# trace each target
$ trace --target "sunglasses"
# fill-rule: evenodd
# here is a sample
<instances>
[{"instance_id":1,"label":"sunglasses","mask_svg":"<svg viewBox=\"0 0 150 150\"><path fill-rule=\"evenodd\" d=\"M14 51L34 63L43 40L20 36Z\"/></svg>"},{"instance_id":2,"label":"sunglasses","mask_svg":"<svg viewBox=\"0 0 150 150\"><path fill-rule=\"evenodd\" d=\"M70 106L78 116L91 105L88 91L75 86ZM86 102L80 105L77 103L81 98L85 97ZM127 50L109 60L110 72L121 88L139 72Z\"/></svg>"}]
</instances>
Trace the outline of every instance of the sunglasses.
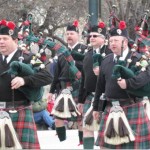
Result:
<instances>
[{"instance_id":1,"label":"sunglasses","mask_svg":"<svg viewBox=\"0 0 150 150\"><path fill-rule=\"evenodd\" d=\"M94 38L100 37L100 35L89 35L89 38L93 37Z\"/></svg>"}]
</instances>

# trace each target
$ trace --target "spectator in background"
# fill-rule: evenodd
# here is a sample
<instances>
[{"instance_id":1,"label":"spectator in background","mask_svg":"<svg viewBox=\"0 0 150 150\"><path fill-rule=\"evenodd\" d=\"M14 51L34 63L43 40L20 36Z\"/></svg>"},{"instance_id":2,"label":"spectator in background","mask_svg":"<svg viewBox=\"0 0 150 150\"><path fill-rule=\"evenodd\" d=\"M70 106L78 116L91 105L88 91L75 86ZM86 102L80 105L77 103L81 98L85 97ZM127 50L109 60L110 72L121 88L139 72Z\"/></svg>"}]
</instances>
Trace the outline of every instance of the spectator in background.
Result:
<instances>
[{"instance_id":1,"label":"spectator in background","mask_svg":"<svg viewBox=\"0 0 150 150\"><path fill-rule=\"evenodd\" d=\"M35 123L41 125L45 124L49 127L47 128L50 129L54 130L55 128L55 122L53 116L50 116L49 112L46 110L47 104L48 103L44 100L40 100L42 101L34 102L36 103L32 104L33 110L33 112Z\"/></svg>"}]
</instances>

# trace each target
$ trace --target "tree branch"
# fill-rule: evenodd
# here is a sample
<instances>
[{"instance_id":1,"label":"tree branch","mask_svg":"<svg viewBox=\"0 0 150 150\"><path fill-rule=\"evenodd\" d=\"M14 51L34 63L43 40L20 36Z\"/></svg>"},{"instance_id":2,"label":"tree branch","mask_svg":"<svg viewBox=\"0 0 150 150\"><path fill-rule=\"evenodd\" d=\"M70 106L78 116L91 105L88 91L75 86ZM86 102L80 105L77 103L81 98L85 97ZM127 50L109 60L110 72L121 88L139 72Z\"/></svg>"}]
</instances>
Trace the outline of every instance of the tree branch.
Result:
<instances>
[{"instance_id":1,"label":"tree branch","mask_svg":"<svg viewBox=\"0 0 150 150\"><path fill-rule=\"evenodd\" d=\"M119 14L120 18L119 16L120 20L124 20L124 16L123 15L124 13L122 5L122 1L118 0L117 0L119 8L120 13Z\"/></svg>"},{"instance_id":2,"label":"tree branch","mask_svg":"<svg viewBox=\"0 0 150 150\"><path fill-rule=\"evenodd\" d=\"M127 3L125 13L125 15L124 18L126 22L129 17L130 8L131 0L128 0Z\"/></svg>"},{"instance_id":3,"label":"tree branch","mask_svg":"<svg viewBox=\"0 0 150 150\"><path fill-rule=\"evenodd\" d=\"M112 10L112 2L111 2L108 0L106 0L106 2L109 8L109 12L113 11Z\"/></svg>"}]
</instances>

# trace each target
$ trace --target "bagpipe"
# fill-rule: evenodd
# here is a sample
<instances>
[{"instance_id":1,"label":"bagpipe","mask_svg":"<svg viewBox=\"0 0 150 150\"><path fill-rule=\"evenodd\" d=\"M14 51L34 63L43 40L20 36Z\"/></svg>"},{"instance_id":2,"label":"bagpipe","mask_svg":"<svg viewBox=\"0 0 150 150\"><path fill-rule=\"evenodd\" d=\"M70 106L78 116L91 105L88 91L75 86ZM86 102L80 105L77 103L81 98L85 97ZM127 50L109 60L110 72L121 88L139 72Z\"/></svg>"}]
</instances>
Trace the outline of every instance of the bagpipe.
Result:
<instances>
[{"instance_id":1,"label":"bagpipe","mask_svg":"<svg viewBox=\"0 0 150 150\"><path fill-rule=\"evenodd\" d=\"M0 111L0 131L1 135L0 146L2 149L11 148L18 149L22 149L22 147L18 139L14 128L12 122L11 118L10 118L8 113L4 111ZM4 73L8 73L11 74L12 77L19 76L21 77L33 75L39 71L41 69L45 67L45 65L37 58L41 55L39 54L38 54L32 58L31 64L27 64L23 63L24 58L23 57L23 50L20 58L18 59L21 61L14 61L10 63L10 68ZM76 80L79 80L81 76L80 71L78 74L78 71L74 64L73 59L71 56L71 55L67 49L59 44L54 43L56 42L49 41L45 41L46 45L59 53L62 53L70 66L70 68L73 67L71 70ZM41 100L43 93L43 87L37 88L31 88L29 87L23 86L18 89L19 90L24 93L25 96L31 101L37 101ZM76 115L75 116L80 114L77 110L75 103L73 100L71 95L70 95L68 100L68 104L71 108L70 112L71 110L72 115ZM11 113L15 113L18 111L13 107L10 112ZM13 99L12 102L14 102L14 95L12 95ZM64 96L64 104L66 99ZM12 92L13 94L15 93L13 92ZM75 67L75 71L74 69Z\"/></svg>"},{"instance_id":2,"label":"bagpipe","mask_svg":"<svg viewBox=\"0 0 150 150\"><path fill-rule=\"evenodd\" d=\"M31 13L27 14L26 11L22 16L22 22L20 26L18 27L21 32L23 32L27 30L29 31L29 34L33 34L32 29L32 25L33 15Z\"/></svg>"},{"instance_id":3,"label":"bagpipe","mask_svg":"<svg viewBox=\"0 0 150 150\"><path fill-rule=\"evenodd\" d=\"M26 42L25 44L27 45L31 45L31 43L35 43L39 45L40 47L40 48L36 54L35 55L39 58L41 58L42 54L43 53L47 53L45 52L46 48L48 48L52 54L52 55L56 54L57 55L63 55L65 59L69 65L69 67L70 75L77 80L81 78L81 74L79 70L76 68L73 57L72 58L72 54L75 58L76 59L82 59L84 58L84 54L83 56L80 52L74 52L76 51L71 52L64 46L53 41L48 39L42 39L42 44L41 42L41 38L40 38L36 36L33 33L29 34L26 38Z\"/></svg>"},{"instance_id":4,"label":"bagpipe","mask_svg":"<svg viewBox=\"0 0 150 150\"><path fill-rule=\"evenodd\" d=\"M69 66L70 75L76 80L80 80L81 76L81 72L79 71L75 65L74 60L72 56L70 51L65 47L59 44L60 43L56 43L54 42L49 40L45 40L44 44L48 46L47 47L51 50L56 52L57 56L62 55L63 55Z\"/></svg>"},{"instance_id":5,"label":"bagpipe","mask_svg":"<svg viewBox=\"0 0 150 150\"><path fill-rule=\"evenodd\" d=\"M75 117L80 114L77 109L76 104L73 99L71 92L73 90L72 87L69 89L65 89L60 92L56 99L56 101L53 108L52 113L52 114L61 118L71 118L73 116ZM57 55L62 55L68 64L69 66L69 77L75 80L73 84L79 84L80 82L81 76L81 72L79 71L75 65L74 60L72 56L70 51L65 47L59 44L52 41L45 41L45 43L50 50L56 51Z\"/></svg>"},{"instance_id":6,"label":"bagpipe","mask_svg":"<svg viewBox=\"0 0 150 150\"><path fill-rule=\"evenodd\" d=\"M135 140L135 136L129 123L127 119L123 109L120 105L120 102L116 100L115 102L112 102L112 106L113 105L110 109L110 110L106 123L106 127L104 133L104 141L109 144L114 145L119 145L124 143L128 143ZM121 55L118 61L118 62L113 68L112 78L114 78L118 80L124 79L128 79L133 77L137 75L142 71L145 71L147 66L149 65L149 57L148 59L147 55L143 55L139 61L135 65L131 65L132 60L132 56L136 53L138 41L138 37L137 36L134 45L133 43L133 47L131 50L131 54L129 59L128 59L126 63L125 60L122 59L123 49L124 49L123 45L124 41L122 41ZM149 83L148 84L138 89L128 90L126 90L126 92L133 95L142 97L144 96L148 96L150 88ZM148 103L148 108L150 108L150 106ZM147 13L145 13L145 17L144 18L146 17Z\"/></svg>"},{"instance_id":7,"label":"bagpipe","mask_svg":"<svg viewBox=\"0 0 150 150\"><path fill-rule=\"evenodd\" d=\"M127 63L124 63L126 62L120 60L115 66L114 65L112 77L120 80L121 79L128 79L134 77L140 73L140 72L145 71L146 71L146 69L149 65L149 53L148 51L144 53L141 54L141 58L136 64L129 67L129 65L132 61L132 57L136 51L137 49L139 34L142 34L143 29L145 20L146 20L147 14L149 11L146 10L145 13L144 18L139 31L132 48L130 57L127 61ZM131 94L139 97L148 96L149 98L150 94L150 91L149 93L150 87L150 83L147 83L146 85L142 87L137 89L133 89L127 90L126 91ZM150 46L150 42L149 45L147 46ZM125 64L127 65L122 65Z\"/></svg>"},{"instance_id":8,"label":"bagpipe","mask_svg":"<svg viewBox=\"0 0 150 150\"><path fill-rule=\"evenodd\" d=\"M19 141L11 119L9 115L6 111L1 110L0 113L0 131L1 135L0 142L0 148L5 149L9 148L12 149L22 149L22 147ZM22 77L27 76L33 75L41 69L43 65L39 67L39 63L36 67L31 64L26 64L22 62L24 60L23 55L23 51L22 54L19 59L21 61L14 61L10 63L10 68L2 74L2 75L6 73L11 75L12 79L13 78L16 76ZM18 90L22 92L30 101L39 101L42 99L43 93L44 92L43 87L35 88L30 87L26 86L23 86L18 89ZM17 111L14 106L15 99L14 94L14 90L12 90L12 106L11 108L7 108L9 109L9 113L17 113Z\"/></svg>"},{"instance_id":9,"label":"bagpipe","mask_svg":"<svg viewBox=\"0 0 150 150\"><path fill-rule=\"evenodd\" d=\"M36 67L32 64L26 64L22 62L16 61L14 61L10 63L10 69L6 72L8 73L12 75L12 76L16 76L23 77L33 75L39 71L42 67L42 65L40 66L36 66ZM23 86L18 89L18 90L22 92L27 98L28 99L35 102L41 100L43 95L44 91L43 87L33 87L35 88L27 86Z\"/></svg>"},{"instance_id":10,"label":"bagpipe","mask_svg":"<svg viewBox=\"0 0 150 150\"><path fill-rule=\"evenodd\" d=\"M40 48L36 54L34 55L40 59L41 55L47 50L45 49L51 50L49 51L53 54L55 54L59 57L60 55L64 57L64 58L68 64L69 68L69 76L70 78L75 80L76 84L79 84L80 82L81 77L81 73L77 68L75 65L74 59L77 60L83 60L84 56L84 53L83 55L79 52L74 51L70 52L66 47L55 42L53 40L45 39L41 41L41 39L39 38L34 38L36 37L32 34L26 37L26 42L33 43L37 43L40 47ZM73 106L76 107L72 101L72 97L71 99L70 97L71 101L68 98L67 100L70 107L70 102L72 107ZM66 100L65 95L64 97L65 102ZM61 100L60 99L60 104L61 102L62 101L63 103L63 100ZM49 63L50 63L49 61L46 65ZM64 95L66 94L62 94ZM66 95L68 95L67 93ZM51 59L50 60L51 62ZM61 96L61 93L60 94Z\"/></svg>"},{"instance_id":11,"label":"bagpipe","mask_svg":"<svg viewBox=\"0 0 150 150\"><path fill-rule=\"evenodd\" d=\"M120 22L119 18L116 16L116 12L117 6L116 5L112 5L112 10L109 16L108 29L108 31L116 27L117 26L117 22Z\"/></svg>"},{"instance_id":12,"label":"bagpipe","mask_svg":"<svg viewBox=\"0 0 150 150\"><path fill-rule=\"evenodd\" d=\"M43 53L47 50L46 49L50 51L51 53L55 53L57 58L58 57L61 55L62 55L68 64L69 68L69 77L75 80L76 84L79 83L80 83L81 76L81 72L79 71L75 65L74 60L72 56L70 51L64 46L53 41L48 39L44 39L46 40L43 40L41 47L41 49L39 49L38 53L35 54L36 57L40 58L42 53ZM61 104L61 107L66 107L66 100L69 103L67 103L70 109L70 106L72 111L74 107L74 110L76 110L76 107L75 103L73 102L72 95L68 96L68 94L64 93L62 94L64 98L63 99L59 99L60 96L57 97L56 102L58 98L59 100L58 104L57 102L54 107L54 109L57 104L59 109L59 103ZM60 112L56 109L57 110L53 111L54 114L60 117L61 117L65 115L61 113L57 113ZM48 63L44 64L47 65L52 61L52 58L50 58ZM74 116L76 111L73 113L72 113ZM66 117L70 117L70 113L69 116L64 116ZM32 42L32 39L29 41ZM65 110L66 110L67 109L62 109ZM64 106L63 104L64 104L65 104ZM65 112L67 111L63 111ZM60 94L61 96L61 93Z\"/></svg>"},{"instance_id":13,"label":"bagpipe","mask_svg":"<svg viewBox=\"0 0 150 150\"><path fill-rule=\"evenodd\" d=\"M84 57L86 52L82 53L80 53L81 49L77 50L79 51L73 50L72 49L71 54L74 60L79 61L83 61Z\"/></svg>"},{"instance_id":14,"label":"bagpipe","mask_svg":"<svg viewBox=\"0 0 150 150\"><path fill-rule=\"evenodd\" d=\"M33 17L33 16L30 12L29 14L25 13L24 13L22 17L22 22L20 26L19 27L18 26L19 30L18 36L20 44L19 45L21 48L22 44L25 45L25 48L30 51L31 51L31 47L33 44L34 43L38 43L40 40L40 38L34 35L32 27Z\"/></svg>"}]
</instances>

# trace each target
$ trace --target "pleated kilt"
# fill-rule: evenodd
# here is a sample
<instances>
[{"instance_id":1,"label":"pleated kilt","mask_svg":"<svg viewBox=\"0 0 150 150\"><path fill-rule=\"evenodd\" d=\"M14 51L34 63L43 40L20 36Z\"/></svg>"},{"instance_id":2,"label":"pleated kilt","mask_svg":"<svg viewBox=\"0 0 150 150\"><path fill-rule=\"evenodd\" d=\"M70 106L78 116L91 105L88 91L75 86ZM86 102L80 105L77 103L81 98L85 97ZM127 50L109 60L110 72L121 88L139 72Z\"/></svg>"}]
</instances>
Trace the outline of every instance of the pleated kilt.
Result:
<instances>
[{"instance_id":1,"label":"pleated kilt","mask_svg":"<svg viewBox=\"0 0 150 150\"><path fill-rule=\"evenodd\" d=\"M84 105L83 112L84 115L90 107L91 106L91 102L94 96L94 94L90 93L92 94L89 94L86 98Z\"/></svg>"},{"instance_id":2,"label":"pleated kilt","mask_svg":"<svg viewBox=\"0 0 150 150\"><path fill-rule=\"evenodd\" d=\"M149 120L143 105L142 102L138 102L131 105L122 107L124 111L135 136L135 141L128 143L115 146L113 145L106 144L104 141L104 132L106 124L106 123L109 113L111 107L109 106L106 107L103 115L102 118L100 125L99 134L99 143L100 147L103 147L113 149L150 149L150 120Z\"/></svg>"},{"instance_id":3,"label":"pleated kilt","mask_svg":"<svg viewBox=\"0 0 150 150\"><path fill-rule=\"evenodd\" d=\"M40 147L38 139L36 126L34 121L33 116L32 106L26 106L28 107L21 106L19 107L17 107L16 110L18 110L17 113L10 113L10 116L12 120L14 128L15 129L18 136L18 138L21 144L23 149L40 149Z\"/></svg>"},{"instance_id":4,"label":"pleated kilt","mask_svg":"<svg viewBox=\"0 0 150 150\"><path fill-rule=\"evenodd\" d=\"M70 85L72 87L72 91L71 92L73 99L76 104L78 104L78 100L79 90L80 81L69 82L65 82L61 81L60 84L61 82L61 86L62 90L69 87ZM63 118L63 119L70 121L81 121L82 120L82 116L80 115L79 115L76 117L72 116L71 118ZM57 118L62 119L62 118L56 117Z\"/></svg>"}]
</instances>

